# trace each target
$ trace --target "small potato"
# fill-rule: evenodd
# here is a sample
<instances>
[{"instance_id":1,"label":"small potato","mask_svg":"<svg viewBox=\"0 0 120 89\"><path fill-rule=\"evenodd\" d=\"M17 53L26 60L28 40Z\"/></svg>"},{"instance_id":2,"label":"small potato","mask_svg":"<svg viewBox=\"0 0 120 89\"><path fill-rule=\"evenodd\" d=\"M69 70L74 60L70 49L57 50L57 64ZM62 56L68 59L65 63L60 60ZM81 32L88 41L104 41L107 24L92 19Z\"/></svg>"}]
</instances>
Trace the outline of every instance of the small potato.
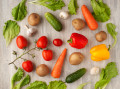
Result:
<instances>
[{"instance_id":1,"label":"small potato","mask_svg":"<svg viewBox=\"0 0 120 89\"><path fill-rule=\"evenodd\" d=\"M33 26L35 26L39 24L40 22L40 17L37 13L33 13L29 15L28 19L28 23Z\"/></svg>"},{"instance_id":2,"label":"small potato","mask_svg":"<svg viewBox=\"0 0 120 89\"><path fill-rule=\"evenodd\" d=\"M84 58L83 54L82 54L79 52L75 52L71 54L69 58L69 61L71 65L76 65L80 64L83 60Z\"/></svg>"},{"instance_id":3,"label":"small potato","mask_svg":"<svg viewBox=\"0 0 120 89\"><path fill-rule=\"evenodd\" d=\"M107 39L107 35L105 31L101 31L97 33L96 33L95 37L98 42L101 42Z\"/></svg>"},{"instance_id":4,"label":"small potato","mask_svg":"<svg viewBox=\"0 0 120 89\"><path fill-rule=\"evenodd\" d=\"M85 23L82 19L78 18L76 20L75 18L72 22L73 27L77 30L81 30L85 27Z\"/></svg>"},{"instance_id":5,"label":"small potato","mask_svg":"<svg viewBox=\"0 0 120 89\"><path fill-rule=\"evenodd\" d=\"M48 76L49 70L49 69L47 65L43 64L39 65L36 69L36 74L42 77L46 76L47 74Z\"/></svg>"}]
</instances>

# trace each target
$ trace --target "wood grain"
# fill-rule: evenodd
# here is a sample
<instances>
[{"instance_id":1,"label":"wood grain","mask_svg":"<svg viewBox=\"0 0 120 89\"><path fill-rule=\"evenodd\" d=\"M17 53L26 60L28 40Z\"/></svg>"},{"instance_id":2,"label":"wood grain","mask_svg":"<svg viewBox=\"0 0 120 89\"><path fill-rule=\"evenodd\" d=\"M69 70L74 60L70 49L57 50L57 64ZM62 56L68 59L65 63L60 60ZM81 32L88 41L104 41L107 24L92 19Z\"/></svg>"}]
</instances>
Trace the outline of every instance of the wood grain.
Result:
<instances>
[{"instance_id":1,"label":"wood grain","mask_svg":"<svg viewBox=\"0 0 120 89\"><path fill-rule=\"evenodd\" d=\"M34 47L34 40L38 39L39 37L44 35L48 37L49 39L49 44L48 48L54 51L54 57L52 61L48 62L44 61L41 54L42 50L40 51L35 51L31 52L36 54L35 60L30 57L32 56L26 55L25 58L33 61L36 67L40 64L44 63L48 65L50 69L52 69L57 59L62 51L65 47L68 49L66 58L64 64L62 72L61 78L57 80L63 80L64 82L66 76L71 73L80 68L86 67L88 71L82 78L75 82L71 84L67 84L67 89L76 89L76 88L79 84L87 82L91 82L91 84L89 84L84 88L87 89L94 89L94 85L97 80L98 82L99 76L100 75L95 76L91 76L89 72L90 68L94 66L97 66L101 68L105 67L105 65L109 62L113 61L117 62L118 69L120 70L120 45L120 39L119 41L120 35L120 27L119 29L120 23L120 0L102 0L110 6L111 10L111 18L108 22L104 23L99 23L99 27L98 30L94 31L89 30L88 26L84 29L85 30L77 31L73 28L71 23L73 19L78 18L83 18L84 20L81 10L81 8L78 9L77 15L75 15L71 16L68 20L63 20L58 17L58 13L59 14L61 10L59 10L54 12L42 6L38 6L30 4L27 3L27 8L28 14L24 20L17 23L20 25L21 29L20 35L24 36L29 40L30 44L29 49L33 47ZM14 74L15 70L13 66L13 65L8 66L8 63L12 61L15 57L11 54L13 50L18 51L18 54L21 54L23 51L17 48L15 40L15 38L7 48L6 46L4 38L2 34L3 27L5 22L10 19L12 20L13 19L11 13L12 8L16 6L21 0L0 0L0 12L1 10L0 17L0 65L0 89L9 89L10 87L10 79L13 74ZM99 31L103 30L107 32L106 25L109 21L110 22L114 23L117 27L118 36L118 41L116 46L110 51L111 55L110 59L106 61L97 62L91 61L89 52L90 48L101 43L98 43L95 39L95 33L99 32ZM34 12L40 14L42 20L39 26L34 27L38 29L38 35L37 33L34 37L28 38L26 35L26 30L24 27L25 24L28 24L27 19L28 15L32 13ZM67 40L73 32L81 33L87 37L89 41L88 45L83 49L79 50L77 49L71 48L67 42L66 43ZM60 33L55 31L46 20L44 17L44 12L50 12L54 14L63 24L64 28ZM76 66L71 66L69 63L69 55L73 52L80 52L84 54L85 55L85 59L80 65ZM31 77L31 82L35 81L36 80L45 81L49 84L49 81L56 80L56 79L53 78L49 75L45 77L38 77L35 72L29 73ZM113 79L107 87L106 89L119 89L120 85L120 83L119 85L120 79L119 80L120 75L117 76L117 77ZM61 47L57 47L53 46L52 41L55 38L61 38L64 42L64 43ZM84 4L88 6L92 12L92 8L90 4L90 0L78 0L78 4L80 8L83 4ZM108 37L106 41L102 42L103 43L108 44L106 45L112 44L113 40L109 34ZM66 4L66 6L62 10L66 10L67 12L67 6L70 0L64 0ZM20 67L23 60L18 60L16 63L17 66ZM25 88L26 87L22 88L25 89Z\"/></svg>"}]
</instances>

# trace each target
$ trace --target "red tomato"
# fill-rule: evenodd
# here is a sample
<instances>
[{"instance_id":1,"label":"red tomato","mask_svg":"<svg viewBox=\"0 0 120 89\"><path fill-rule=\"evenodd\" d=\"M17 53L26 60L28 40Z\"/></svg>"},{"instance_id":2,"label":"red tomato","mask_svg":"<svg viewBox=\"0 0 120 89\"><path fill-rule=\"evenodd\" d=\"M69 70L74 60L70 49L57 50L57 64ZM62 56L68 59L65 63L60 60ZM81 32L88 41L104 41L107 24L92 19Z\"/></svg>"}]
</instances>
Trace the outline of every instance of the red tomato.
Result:
<instances>
[{"instance_id":1,"label":"red tomato","mask_svg":"<svg viewBox=\"0 0 120 89\"><path fill-rule=\"evenodd\" d=\"M61 39L54 39L53 42L54 45L57 46L61 46L63 42L62 41Z\"/></svg>"},{"instance_id":2,"label":"red tomato","mask_svg":"<svg viewBox=\"0 0 120 89\"><path fill-rule=\"evenodd\" d=\"M53 56L53 54L52 50L43 50L42 55L45 60L48 61L52 60Z\"/></svg>"},{"instance_id":3,"label":"red tomato","mask_svg":"<svg viewBox=\"0 0 120 89\"><path fill-rule=\"evenodd\" d=\"M43 36L39 38L36 44L38 48L46 48L47 46L48 40L46 36Z\"/></svg>"},{"instance_id":4,"label":"red tomato","mask_svg":"<svg viewBox=\"0 0 120 89\"><path fill-rule=\"evenodd\" d=\"M16 45L17 43L18 48L22 49L26 47L27 47L28 43L26 39L25 37L24 39L24 37L20 35L21 36L18 36L16 40Z\"/></svg>"},{"instance_id":5,"label":"red tomato","mask_svg":"<svg viewBox=\"0 0 120 89\"><path fill-rule=\"evenodd\" d=\"M28 72L31 72L33 69L33 63L29 60L25 61L22 63L22 65L23 69Z\"/></svg>"}]
</instances>

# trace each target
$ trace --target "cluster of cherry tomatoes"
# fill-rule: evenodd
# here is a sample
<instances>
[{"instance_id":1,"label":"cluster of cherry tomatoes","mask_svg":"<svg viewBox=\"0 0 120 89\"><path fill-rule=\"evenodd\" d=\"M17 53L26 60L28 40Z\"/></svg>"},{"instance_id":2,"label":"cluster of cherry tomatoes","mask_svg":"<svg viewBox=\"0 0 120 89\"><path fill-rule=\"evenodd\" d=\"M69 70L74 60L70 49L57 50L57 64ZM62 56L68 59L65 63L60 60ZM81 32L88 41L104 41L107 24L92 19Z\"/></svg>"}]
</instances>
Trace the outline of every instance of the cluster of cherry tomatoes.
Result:
<instances>
[{"instance_id":1,"label":"cluster of cherry tomatoes","mask_svg":"<svg viewBox=\"0 0 120 89\"><path fill-rule=\"evenodd\" d=\"M17 37L16 42L18 48L22 49L27 47L28 46L28 42L26 38L20 35L20 36ZM36 45L37 47L42 49L46 48L48 44L48 40L46 36L42 36L37 40ZM51 61L53 57L53 51L51 50L43 50L42 53L42 55L45 61ZM29 60L27 60L23 62L22 65L23 69L28 72L31 72L33 69L33 63ZM63 43L61 39L54 39L53 42L54 45L57 46L61 46Z\"/></svg>"}]
</instances>

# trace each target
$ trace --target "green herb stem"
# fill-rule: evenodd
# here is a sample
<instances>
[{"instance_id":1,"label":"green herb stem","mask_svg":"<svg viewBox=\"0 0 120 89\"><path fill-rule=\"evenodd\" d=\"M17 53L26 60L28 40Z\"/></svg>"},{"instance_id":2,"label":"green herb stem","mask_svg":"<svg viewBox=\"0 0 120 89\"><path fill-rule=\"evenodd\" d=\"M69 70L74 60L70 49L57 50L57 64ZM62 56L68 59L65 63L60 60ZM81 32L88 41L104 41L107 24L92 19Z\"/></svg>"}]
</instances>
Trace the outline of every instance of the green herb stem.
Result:
<instances>
[{"instance_id":1,"label":"green herb stem","mask_svg":"<svg viewBox=\"0 0 120 89\"><path fill-rule=\"evenodd\" d=\"M10 62L9 65L12 64L17 60L23 56L31 51L36 49L38 47L35 47L31 49L26 52L25 52L15 59L13 60L15 61Z\"/></svg>"}]
</instances>

